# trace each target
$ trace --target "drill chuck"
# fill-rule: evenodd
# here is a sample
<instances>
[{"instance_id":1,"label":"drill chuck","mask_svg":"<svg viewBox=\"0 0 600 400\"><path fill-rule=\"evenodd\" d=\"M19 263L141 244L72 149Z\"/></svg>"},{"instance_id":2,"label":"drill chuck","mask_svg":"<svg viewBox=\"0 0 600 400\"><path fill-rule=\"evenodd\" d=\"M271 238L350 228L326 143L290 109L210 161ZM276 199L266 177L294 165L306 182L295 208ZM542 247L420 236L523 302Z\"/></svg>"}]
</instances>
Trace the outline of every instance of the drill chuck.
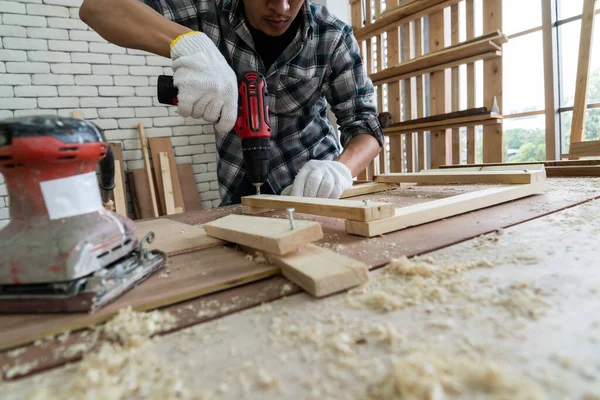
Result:
<instances>
[{"instance_id":1,"label":"drill chuck","mask_svg":"<svg viewBox=\"0 0 600 400\"><path fill-rule=\"evenodd\" d=\"M242 140L242 144L244 160L248 182L257 185L263 185L267 180L269 172L270 150L270 138L247 138Z\"/></svg>"}]
</instances>

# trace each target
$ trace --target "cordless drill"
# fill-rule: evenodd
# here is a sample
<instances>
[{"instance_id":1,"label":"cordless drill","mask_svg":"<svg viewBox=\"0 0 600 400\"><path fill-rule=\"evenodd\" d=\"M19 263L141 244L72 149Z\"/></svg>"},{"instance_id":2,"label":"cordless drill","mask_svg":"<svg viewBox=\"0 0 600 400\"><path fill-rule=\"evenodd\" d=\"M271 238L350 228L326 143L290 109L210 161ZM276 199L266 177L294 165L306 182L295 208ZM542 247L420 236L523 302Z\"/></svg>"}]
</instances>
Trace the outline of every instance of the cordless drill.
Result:
<instances>
[{"instance_id":1,"label":"cordless drill","mask_svg":"<svg viewBox=\"0 0 600 400\"><path fill-rule=\"evenodd\" d=\"M268 95L266 81L263 75L257 72L249 71L240 76L238 88L238 114L234 130L241 138L243 154L247 177L251 184L256 187L256 192L260 195L260 188L266 182L269 173L270 145L271 130L268 109ZM178 89L174 86L172 77L163 75L158 78L157 88L159 103L177 105Z\"/></svg>"}]
</instances>

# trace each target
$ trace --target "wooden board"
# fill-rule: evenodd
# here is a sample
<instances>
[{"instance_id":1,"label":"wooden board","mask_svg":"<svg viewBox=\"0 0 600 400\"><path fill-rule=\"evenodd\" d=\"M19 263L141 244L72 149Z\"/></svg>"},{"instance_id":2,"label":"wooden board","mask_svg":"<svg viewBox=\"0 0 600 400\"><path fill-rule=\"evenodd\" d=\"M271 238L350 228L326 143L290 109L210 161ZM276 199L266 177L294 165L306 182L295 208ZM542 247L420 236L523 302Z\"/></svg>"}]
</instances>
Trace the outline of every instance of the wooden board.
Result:
<instances>
[{"instance_id":1,"label":"wooden board","mask_svg":"<svg viewBox=\"0 0 600 400\"><path fill-rule=\"evenodd\" d=\"M152 200L150 196L150 189L147 176L145 169L139 169L135 170L131 170L127 172L127 179L134 206L136 209L136 218L141 219L154 218Z\"/></svg>"},{"instance_id":2,"label":"wooden board","mask_svg":"<svg viewBox=\"0 0 600 400\"><path fill-rule=\"evenodd\" d=\"M394 184L381 183L373 182L368 183L363 183L354 185L350 188L344 191L340 197L340 199L350 198L351 197L368 194L380 192L398 187Z\"/></svg>"},{"instance_id":3,"label":"wooden board","mask_svg":"<svg viewBox=\"0 0 600 400\"><path fill-rule=\"evenodd\" d=\"M465 58L472 62L493 57L499 57L496 53L500 51L499 47L494 41L487 39L483 40L461 45L456 47L441 49L396 65L389 65L386 69L371 75L373 83L377 85L390 82L396 79L404 79L416 76L423 75L423 71L432 72L436 72L450 67L454 67L465 63Z\"/></svg>"},{"instance_id":4,"label":"wooden board","mask_svg":"<svg viewBox=\"0 0 600 400\"><path fill-rule=\"evenodd\" d=\"M383 14L375 23L368 25L363 28L354 30L354 34L357 40L361 41L378 34L388 31L393 28L402 25L415 19L426 16L435 12L440 11L449 6L460 2L460 0L414 0L410 1L406 1L399 7Z\"/></svg>"},{"instance_id":5,"label":"wooden board","mask_svg":"<svg viewBox=\"0 0 600 400\"><path fill-rule=\"evenodd\" d=\"M115 211L123 216L127 216L127 210L125 194L125 189L123 177L122 161L114 159L115 171L115 187L112 192L112 196L114 199L115 207Z\"/></svg>"},{"instance_id":6,"label":"wooden board","mask_svg":"<svg viewBox=\"0 0 600 400\"><path fill-rule=\"evenodd\" d=\"M376 182L391 183L413 183L433 185L460 184L527 184L540 181L545 180L546 176L544 170L530 171L468 171L452 170L452 172L440 171L432 171L423 173L390 174L375 176Z\"/></svg>"},{"instance_id":7,"label":"wooden board","mask_svg":"<svg viewBox=\"0 0 600 400\"><path fill-rule=\"evenodd\" d=\"M503 98L502 94L503 86L503 67L502 58L484 59L484 74L483 78L484 86L484 95L483 97L484 105L491 110L495 98L499 108L499 114L502 115L503 109ZM483 125L483 162L503 162L503 125L501 120L496 124ZM503 0L487 0L483 2L483 32L489 32L498 30L502 30L502 19L503 15L502 6Z\"/></svg>"},{"instance_id":8,"label":"wooden board","mask_svg":"<svg viewBox=\"0 0 600 400\"><path fill-rule=\"evenodd\" d=\"M202 209L202 205L195 179L192 164L188 163L183 164L177 164L177 171L182 193L185 211L189 211Z\"/></svg>"},{"instance_id":9,"label":"wooden board","mask_svg":"<svg viewBox=\"0 0 600 400\"><path fill-rule=\"evenodd\" d=\"M321 225L316 222L300 220L294 221L293 229L289 220L263 217L255 217L243 215L230 215L202 225L209 236L277 255L284 255L297 250L306 244L320 240L323 236Z\"/></svg>"},{"instance_id":10,"label":"wooden board","mask_svg":"<svg viewBox=\"0 0 600 400\"><path fill-rule=\"evenodd\" d=\"M475 107L476 92L475 71L475 63L471 62L467 64L467 107L471 108ZM475 36L475 23L474 0L466 0L466 36L467 40L472 40ZM476 144L475 127L473 126L467 126L467 163L474 163L475 161Z\"/></svg>"},{"instance_id":11,"label":"wooden board","mask_svg":"<svg viewBox=\"0 0 600 400\"><path fill-rule=\"evenodd\" d=\"M144 169L147 181L146 187L147 189L147 195L149 195L150 203L152 210L152 217L159 217L158 207L155 192L154 180L150 164L147 146L147 141L144 128L143 123L139 122L138 127L139 135L143 158L144 164ZM144 194L138 191L138 195L137 197L139 201L143 201L141 199L145 197ZM143 185L140 185L140 189Z\"/></svg>"},{"instance_id":12,"label":"wooden board","mask_svg":"<svg viewBox=\"0 0 600 400\"><path fill-rule=\"evenodd\" d=\"M171 139L168 137L156 137L148 140L152 157L153 166L158 189L159 199L161 204L162 216L167 214L163 184L162 175L156 172L161 171L159 161L159 152L166 152L169 159L169 164L174 201L175 208L181 208L185 211L180 183L177 174L177 170Z\"/></svg>"},{"instance_id":13,"label":"wooden board","mask_svg":"<svg viewBox=\"0 0 600 400\"><path fill-rule=\"evenodd\" d=\"M450 111L446 100L446 81L445 70L430 73L430 115L444 114ZM436 169L439 165L452 163L447 158L447 135L449 126L441 126L430 132L430 152L431 168ZM444 39L445 33L445 21L443 12L441 11L429 16L429 52L443 51L445 43Z\"/></svg>"},{"instance_id":14,"label":"wooden board","mask_svg":"<svg viewBox=\"0 0 600 400\"><path fill-rule=\"evenodd\" d=\"M594 141L585 141L575 142L571 143L568 154L563 156L571 157L575 156L575 158L582 157L589 157L600 156L600 140L596 140Z\"/></svg>"},{"instance_id":15,"label":"wooden board","mask_svg":"<svg viewBox=\"0 0 600 400\"><path fill-rule=\"evenodd\" d=\"M346 231L351 234L368 237L372 237L396 231L460 214L544 192L548 189L547 181L542 181L531 184L492 188L447 198L407 207L396 208L394 217L376 221L368 222L346 221Z\"/></svg>"},{"instance_id":16,"label":"wooden board","mask_svg":"<svg viewBox=\"0 0 600 400\"><path fill-rule=\"evenodd\" d=\"M383 129L383 133L388 136L405 134L411 132L422 132L437 129L449 129L457 127L473 126L491 124L496 124L503 119L500 115L489 113L466 117L454 118L445 119L426 123L419 123L415 124L390 127Z\"/></svg>"},{"instance_id":17,"label":"wooden board","mask_svg":"<svg viewBox=\"0 0 600 400\"><path fill-rule=\"evenodd\" d=\"M126 176L124 164L122 145L120 142L108 142L109 145L112 151L115 162L119 161L121 173L121 179L123 183L124 193L126 192L125 188L126 184ZM114 196L114 192L111 192L111 200L116 202ZM118 179L115 177L115 181Z\"/></svg>"},{"instance_id":18,"label":"wooden board","mask_svg":"<svg viewBox=\"0 0 600 400\"><path fill-rule=\"evenodd\" d=\"M165 306L244 284L278 274L279 268L263 264L259 264L246 260L246 254L223 246L196 252L192 252L171 257L168 262L169 277L161 276L159 271L140 285L132 289L114 302L93 314L77 313L73 314L17 315L0 315L0 350L7 349L32 342L49 335L54 335L83 328L106 321L116 314L119 309L131 306L133 310L143 311Z\"/></svg>"},{"instance_id":19,"label":"wooden board","mask_svg":"<svg viewBox=\"0 0 600 400\"><path fill-rule=\"evenodd\" d=\"M583 6L581 27L580 34L579 51L577 71L575 90L572 123L570 138L570 146L569 155L578 155L571 150L576 142L580 142L584 139L583 135L585 130L589 77L589 70L591 58L594 25L595 7L596 0L583 0Z\"/></svg>"},{"instance_id":20,"label":"wooden board","mask_svg":"<svg viewBox=\"0 0 600 400\"><path fill-rule=\"evenodd\" d=\"M358 286L367 282L369 277L368 267L365 263L343 255L337 252L310 244L294 253L284 256L266 255L271 262L280 267L283 275L315 297L323 297Z\"/></svg>"},{"instance_id":21,"label":"wooden board","mask_svg":"<svg viewBox=\"0 0 600 400\"><path fill-rule=\"evenodd\" d=\"M202 228L163 218L156 219L135 222L139 240L150 231L155 232L155 240L150 244L145 244L145 247L160 250L171 256L223 245L226 243L207 234L206 231Z\"/></svg>"},{"instance_id":22,"label":"wooden board","mask_svg":"<svg viewBox=\"0 0 600 400\"><path fill-rule=\"evenodd\" d=\"M270 195L243 196L241 200L243 205L252 207L282 210L289 208L294 208L296 213L301 213L333 217L358 221L371 221L392 216L394 212L394 208L392 204L377 202L370 202L365 205L364 201L326 199Z\"/></svg>"},{"instance_id":23,"label":"wooden board","mask_svg":"<svg viewBox=\"0 0 600 400\"><path fill-rule=\"evenodd\" d=\"M165 210L166 215L171 215L176 213L175 206L174 198L173 187L171 179L170 162L167 152L158 152L159 166L159 174L161 177L162 187L161 187L163 195Z\"/></svg>"}]
</instances>

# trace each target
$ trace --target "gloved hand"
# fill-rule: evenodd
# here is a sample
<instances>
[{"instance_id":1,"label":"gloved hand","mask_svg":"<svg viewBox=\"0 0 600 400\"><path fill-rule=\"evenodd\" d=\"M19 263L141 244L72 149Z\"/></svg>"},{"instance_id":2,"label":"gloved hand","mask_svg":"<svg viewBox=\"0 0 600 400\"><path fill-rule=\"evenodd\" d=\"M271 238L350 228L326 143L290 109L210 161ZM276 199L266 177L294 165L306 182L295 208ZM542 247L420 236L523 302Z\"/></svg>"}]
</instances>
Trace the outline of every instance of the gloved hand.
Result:
<instances>
[{"instance_id":1,"label":"gloved hand","mask_svg":"<svg viewBox=\"0 0 600 400\"><path fill-rule=\"evenodd\" d=\"M301 168L292 185L284 189L281 194L302 197L313 197L337 199L341 196L344 191L352 186L353 182L353 178L350 170L342 163L337 161L317 160L310 160Z\"/></svg>"},{"instance_id":2,"label":"gloved hand","mask_svg":"<svg viewBox=\"0 0 600 400\"><path fill-rule=\"evenodd\" d=\"M192 32L180 36L172 42L171 47L172 68L174 72L173 81L178 90L178 113L183 117L201 118L208 122L216 123L215 128L217 132L224 133L231 131L235 124L237 116L238 86L236 75L210 38L202 32Z\"/></svg>"}]
</instances>

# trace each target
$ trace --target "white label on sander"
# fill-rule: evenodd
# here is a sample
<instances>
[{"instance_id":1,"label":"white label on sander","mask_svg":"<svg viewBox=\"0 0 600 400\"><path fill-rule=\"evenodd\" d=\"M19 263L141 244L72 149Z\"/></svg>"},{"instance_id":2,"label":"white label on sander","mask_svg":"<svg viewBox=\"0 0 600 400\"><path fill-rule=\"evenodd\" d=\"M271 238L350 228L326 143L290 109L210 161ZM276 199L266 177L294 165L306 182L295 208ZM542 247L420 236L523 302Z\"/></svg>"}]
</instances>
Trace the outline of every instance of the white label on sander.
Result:
<instances>
[{"instance_id":1,"label":"white label on sander","mask_svg":"<svg viewBox=\"0 0 600 400\"><path fill-rule=\"evenodd\" d=\"M99 190L95 171L84 174L69 177L46 181L40 183L42 193L48 213L50 219L53 220L75 216L97 211L103 207Z\"/></svg>"}]
</instances>

